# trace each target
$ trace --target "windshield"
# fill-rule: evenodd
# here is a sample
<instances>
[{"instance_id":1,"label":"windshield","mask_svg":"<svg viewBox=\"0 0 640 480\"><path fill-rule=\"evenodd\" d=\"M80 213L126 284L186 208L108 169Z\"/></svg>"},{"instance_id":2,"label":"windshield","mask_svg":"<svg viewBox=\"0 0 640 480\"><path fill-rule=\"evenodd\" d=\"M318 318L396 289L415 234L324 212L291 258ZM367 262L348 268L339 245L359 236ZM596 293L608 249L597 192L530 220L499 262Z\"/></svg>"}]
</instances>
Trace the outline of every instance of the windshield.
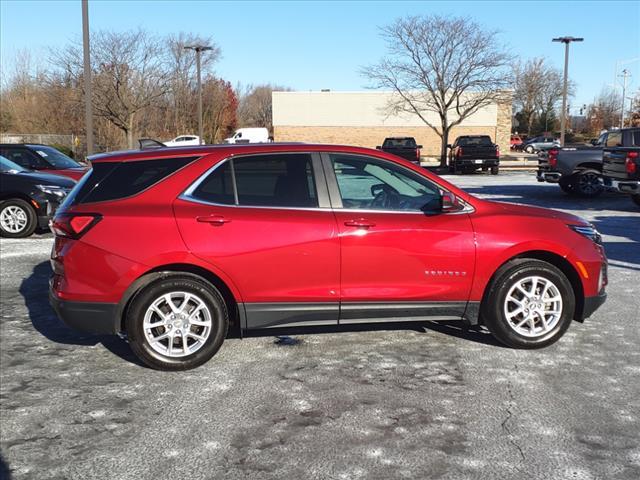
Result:
<instances>
[{"instance_id":1,"label":"windshield","mask_svg":"<svg viewBox=\"0 0 640 480\"><path fill-rule=\"evenodd\" d=\"M58 169L75 168L82 167L77 162L62 153L56 149L52 147L41 145L29 145L30 149L42 158L48 163Z\"/></svg>"},{"instance_id":2,"label":"windshield","mask_svg":"<svg viewBox=\"0 0 640 480\"><path fill-rule=\"evenodd\" d=\"M19 165L0 155L0 171L4 173L9 172L23 172L28 170Z\"/></svg>"}]
</instances>

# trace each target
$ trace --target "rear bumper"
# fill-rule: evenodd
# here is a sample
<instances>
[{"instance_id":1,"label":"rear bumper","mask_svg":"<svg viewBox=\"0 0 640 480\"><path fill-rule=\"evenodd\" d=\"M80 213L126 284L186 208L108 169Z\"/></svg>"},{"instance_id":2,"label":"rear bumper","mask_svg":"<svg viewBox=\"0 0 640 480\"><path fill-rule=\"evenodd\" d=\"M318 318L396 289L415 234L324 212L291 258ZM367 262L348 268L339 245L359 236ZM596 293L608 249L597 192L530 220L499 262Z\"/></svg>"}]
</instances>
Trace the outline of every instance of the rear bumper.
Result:
<instances>
[{"instance_id":1,"label":"rear bumper","mask_svg":"<svg viewBox=\"0 0 640 480\"><path fill-rule=\"evenodd\" d=\"M50 287L49 296L50 304L60 319L68 326L79 331L92 334L117 334L120 330L120 322L116 315L118 305L110 303L88 302L78 302L62 300L57 297L54 291Z\"/></svg>"},{"instance_id":2,"label":"rear bumper","mask_svg":"<svg viewBox=\"0 0 640 480\"><path fill-rule=\"evenodd\" d=\"M499 158L487 159L473 159L461 158L463 159L457 158L459 159L454 159L454 163L458 166L465 167L484 167L499 166Z\"/></svg>"},{"instance_id":3,"label":"rear bumper","mask_svg":"<svg viewBox=\"0 0 640 480\"><path fill-rule=\"evenodd\" d=\"M557 172L553 172L538 170L536 177L539 182L558 183L563 174Z\"/></svg>"},{"instance_id":4,"label":"rear bumper","mask_svg":"<svg viewBox=\"0 0 640 480\"><path fill-rule=\"evenodd\" d=\"M602 293L596 296L589 297L585 297L584 302L584 306L582 314L578 320L583 320L589 318L598 308L604 304L607 298L607 294L603 291Z\"/></svg>"},{"instance_id":5,"label":"rear bumper","mask_svg":"<svg viewBox=\"0 0 640 480\"><path fill-rule=\"evenodd\" d=\"M605 186L616 190L622 193L631 194L635 195L640 193L640 180L617 180L605 177L603 181Z\"/></svg>"}]
</instances>

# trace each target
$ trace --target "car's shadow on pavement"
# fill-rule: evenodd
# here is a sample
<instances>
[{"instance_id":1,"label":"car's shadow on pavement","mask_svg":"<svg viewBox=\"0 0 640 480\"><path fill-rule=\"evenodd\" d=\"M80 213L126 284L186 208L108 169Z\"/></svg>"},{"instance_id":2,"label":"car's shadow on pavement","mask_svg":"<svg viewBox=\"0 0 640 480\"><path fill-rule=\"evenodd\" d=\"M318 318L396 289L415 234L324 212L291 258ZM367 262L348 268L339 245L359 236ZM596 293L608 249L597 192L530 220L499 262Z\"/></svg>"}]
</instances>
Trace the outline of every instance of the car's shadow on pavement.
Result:
<instances>
[{"instance_id":1,"label":"car's shadow on pavement","mask_svg":"<svg viewBox=\"0 0 640 480\"><path fill-rule=\"evenodd\" d=\"M24 279L20 285L19 290L24 299L32 325L38 332L51 341L62 344L84 346L93 346L99 343L111 352L123 359L141 366L145 366L135 356L126 342L116 336L106 335L92 335L74 331L62 323L53 310L48 301L49 281L52 272L50 264L47 260L36 265L30 275Z\"/></svg>"},{"instance_id":2,"label":"car's shadow on pavement","mask_svg":"<svg viewBox=\"0 0 640 480\"><path fill-rule=\"evenodd\" d=\"M1 453L0 454L0 480L11 480L12 478L11 471L9 467Z\"/></svg>"}]
</instances>

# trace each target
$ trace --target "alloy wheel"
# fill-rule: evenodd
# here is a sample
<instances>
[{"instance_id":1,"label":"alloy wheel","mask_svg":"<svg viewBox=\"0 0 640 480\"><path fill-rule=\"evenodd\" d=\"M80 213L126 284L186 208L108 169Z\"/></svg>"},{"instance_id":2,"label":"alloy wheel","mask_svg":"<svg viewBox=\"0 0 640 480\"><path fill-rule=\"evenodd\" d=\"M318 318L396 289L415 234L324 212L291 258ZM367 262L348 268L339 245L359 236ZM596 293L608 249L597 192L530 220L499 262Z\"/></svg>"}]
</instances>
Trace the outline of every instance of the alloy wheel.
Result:
<instances>
[{"instance_id":1,"label":"alloy wheel","mask_svg":"<svg viewBox=\"0 0 640 480\"><path fill-rule=\"evenodd\" d=\"M531 338L542 336L554 329L560 320L563 312L563 302L561 293L557 286L546 278L538 276L529 276L519 280L509 289L504 302L504 313L510 328L520 335Z\"/></svg>"},{"instance_id":2,"label":"alloy wheel","mask_svg":"<svg viewBox=\"0 0 640 480\"><path fill-rule=\"evenodd\" d=\"M20 207L15 205L11 205L4 208L0 213L0 225L4 231L15 234L22 232L27 227L28 221L28 217L27 212Z\"/></svg>"},{"instance_id":3,"label":"alloy wheel","mask_svg":"<svg viewBox=\"0 0 640 480\"><path fill-rule=\"evenodd\" d=\"M143 322L143 329L145 338L152 349L158 353L173 358L189 356L201 349L205 344L212 330L212 315L206 303L197 295L186 292L170 292L159 297L152 302L146 310Z\"/></svg>"}]
</instances>

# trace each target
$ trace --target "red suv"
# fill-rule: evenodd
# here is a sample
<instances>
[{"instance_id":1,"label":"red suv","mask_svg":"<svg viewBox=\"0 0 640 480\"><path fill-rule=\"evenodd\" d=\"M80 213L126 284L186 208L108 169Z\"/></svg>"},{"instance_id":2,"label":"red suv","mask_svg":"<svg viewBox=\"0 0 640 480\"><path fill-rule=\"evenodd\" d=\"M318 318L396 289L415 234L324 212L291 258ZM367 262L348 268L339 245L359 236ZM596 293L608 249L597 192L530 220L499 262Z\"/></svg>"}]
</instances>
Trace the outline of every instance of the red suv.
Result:
<instances>
[{"instance_id":1,"label":"red suv","mask_svg":"<svg viewBox=\"0 0 640 480\"><path fill-rule=\"evenodd\" d=\"M486 326L498 340L512 347L531 348L547 346L561 337L573 319L584 320L606 300L607 264L599 233L581 218L555 211L478 199L410 162L379 151L356 147L294 144L241 145L159 149L101 155L91 158L93 167L68 196L51 223L56 237L52 253L51 303L62 320L76 329L99 334L126 334L134 352L151 367L169 370L189 369L208 361L221 346L231 322L243 330L275 327L456 319Z\"/></svg>"}]
</instances>

